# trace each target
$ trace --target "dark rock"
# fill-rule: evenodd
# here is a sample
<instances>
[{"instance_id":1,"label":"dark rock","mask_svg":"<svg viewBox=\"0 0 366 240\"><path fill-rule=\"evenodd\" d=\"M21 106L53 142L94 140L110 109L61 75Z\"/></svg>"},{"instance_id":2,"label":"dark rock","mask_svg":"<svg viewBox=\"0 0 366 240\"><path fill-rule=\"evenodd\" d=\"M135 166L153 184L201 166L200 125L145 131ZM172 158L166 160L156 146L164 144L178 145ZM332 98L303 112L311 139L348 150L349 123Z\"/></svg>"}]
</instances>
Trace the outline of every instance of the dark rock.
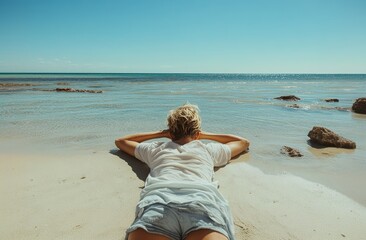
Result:
<instances>
[{"instance_id":1,"label":"dark rock","mask_svg":"<svg viewBox=\"0 0 366 240\"><path fill-rule=\"evenodd\" d=\"M323 127L316 126L315 125L311 131L309 131L308 136L311 140L312 141L321 145L330 147L345 148L352 149L356 148L356 143L348 139L344 138L340 136L328 129Z\"/></svg>"},{"instance_id":2,"label":"dark rock","mask_svg":"<svg viewBox=\"0 0 366 240\"><path fill-rule=\"evenodd\" d=\"M71 88L56 88L55 91L60 92L75 92L78 90Z\"/></svg>"},{"instance_id":3,"label":"dark rock","mask_svg":"<svg viewBox=\"0 0 366 240\"><path fill-rule=\"evenodd\" d=\"M352 109L354 112L362 114L366 114L366 98L358 98L353 104Z\"/></svg>"},{"instance_id":4,"label":"dark rock","mask_svg":"<svg viewBox=\"0 0 366 240\"><path fill-rule=\"evenodd\" d=\"M299 150L286 146L283 146L281 149L281 153L284 154L285 154L291 157L302 157L303 155L301 154Z\"/></svg>"},{"instance_id":5,"label":"dark rock","mask_svg":"<svg viewBox=\"0 0 366 240\"><path fill-rule=\"evenodd\" d=\"M67 88L57 88L53 91L62 92L81 92L85 93L83 92L88 93L101 93L104 91L90 90L79 89Z\"/></svg>"},{"instance_id":6,"label":"dark rock","mask_svg":"<svg viewBox=\"0 0 366 240\"><path fill-rule=\"evenodd\" d=\"M339 102L339 99L326 99L323 101L328 102Z\"/></svg>"},{"instance_id":7,"label":"dark rock","mask_svg":"<svg viewBox=\"0 0 366 240\"><path fill-rule=\"evenodd\" d=\"M275 99L287 101L297 101L301 99L293 95L288 95L286 96L282 96L274 98Z\"/></svg>"}]
</instances>

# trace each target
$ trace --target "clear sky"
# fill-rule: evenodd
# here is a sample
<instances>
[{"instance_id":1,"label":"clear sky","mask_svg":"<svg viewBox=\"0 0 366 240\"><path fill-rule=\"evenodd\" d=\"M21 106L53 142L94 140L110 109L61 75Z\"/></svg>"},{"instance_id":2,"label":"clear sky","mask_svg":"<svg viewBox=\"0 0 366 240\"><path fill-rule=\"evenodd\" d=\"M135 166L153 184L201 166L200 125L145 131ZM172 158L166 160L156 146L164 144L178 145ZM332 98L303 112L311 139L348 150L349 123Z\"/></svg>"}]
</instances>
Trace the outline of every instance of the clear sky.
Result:
<instances>
[{"instance_id":1,"label":"clear sky","mask_svg":"<svg viewBox=\"0 0 366 240\"><path fill-rule=\"evenodd\" d=\"M262 73L366 73L366 1L362 0L253 0L249 1L213 0L133 0L129 1L115 0L0 0L0 72L147 72Z\"/></svg>"}]
</instances>

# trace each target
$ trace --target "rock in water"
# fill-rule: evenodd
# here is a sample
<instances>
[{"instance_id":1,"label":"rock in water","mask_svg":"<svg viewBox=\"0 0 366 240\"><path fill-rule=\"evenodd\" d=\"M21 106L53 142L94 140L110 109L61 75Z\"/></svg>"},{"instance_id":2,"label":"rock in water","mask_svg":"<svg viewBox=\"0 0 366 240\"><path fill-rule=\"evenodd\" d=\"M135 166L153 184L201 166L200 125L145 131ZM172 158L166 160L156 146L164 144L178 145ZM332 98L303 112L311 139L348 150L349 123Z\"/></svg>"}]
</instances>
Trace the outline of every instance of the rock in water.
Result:
<instances>
[{"instance_id":1,"label":"rock in water","mask_svg":"<svg viewBox=\"0 0 366 240\"><path fill-rule=\"evenodd\" d=\"M291 157L302 157L303 155L301 154L299 150L286 146L283 146L281 149L281 153L284 154L285 154Z\"/></svg>"},{"instance_id":2,"label":"rock in water","mask_svg":"<svg viewBox=\"0 0 366 240\"><path fill-rule=\"evenodd\" d=\"M75 92L76 90L72 88L56 88L55 91L60 92Z\"/></svg>"},{"instance_id":3,"label":"rock in water","mask_svg":"<svg viewBox=\"0 0 366 240\"><path fill-rule=\"evenodd\" d=\"M334 99L336 98L332 99L325 99L325 102L339 102L339 99Z\"/></svg>"},{"instance_id":4,"label":"rock in water","mask_svg":"<svg viewBox=\"0 0 366 240\"><path fill-rule=\"evenodd\" d=\"M289 101L297 101L301 99L293 95L288 95L286 96L282 96L274 98L275 99Z\"/></svg>"},{"instance_id":5,"label":"rock in water","mask_svg":"<svg viewBox=\"0 0 366 240\"><path fill-rule=\"evenodd\" d=\"M354 112L362 114L366 114L366 98L358 98L353 104L352 109Z\"/></svg>"},{"instance_id":6,"label":"rock in water","mask_svg":"<svg viewBox=\"0 0 366 240\"><path fill-rule=\"evenodd\" d=\"M344 138L340 136L328 129L323 127L315 126L314 126L312 130L308 132L308 137L313 141L321 145L325 146L341 148L355 149L356 147L356 143L348 139Z\"/></svg>"},{"instance_id":7,"label":"rock in water","mask_svg":"<svg viewBox=\"0 0 366 240\"><path fill-rule=\"evenodd\" d=\"M67 88L57 88L53 91L60 92L81 92L86 93L84 92L89 93L101 93L104 91L90 90L79 89Z\"/></svg>"}]
</instances>

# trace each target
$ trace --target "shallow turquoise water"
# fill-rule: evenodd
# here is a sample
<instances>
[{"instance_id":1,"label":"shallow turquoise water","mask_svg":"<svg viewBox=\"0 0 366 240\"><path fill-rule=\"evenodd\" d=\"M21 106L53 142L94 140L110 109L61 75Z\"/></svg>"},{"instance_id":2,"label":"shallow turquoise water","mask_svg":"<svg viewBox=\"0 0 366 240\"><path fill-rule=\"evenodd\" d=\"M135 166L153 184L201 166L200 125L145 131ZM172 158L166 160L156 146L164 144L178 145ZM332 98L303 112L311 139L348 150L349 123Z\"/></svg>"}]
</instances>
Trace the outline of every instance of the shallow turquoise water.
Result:
<instances>
[{"instance_id":1,"label":"shallow turquoise water","mask_svg":"<svg viewBox=\"0 0 366 240\"><path fill-rule=\"evenodd\" d=\"M366 97L366 75L315 75L197 74L0 74L0 83L34 83L34 86L0 88L0 107L1 123L0 127L2 151L17 151L17 146L25 143L68 151L109 151L114 148L114 139L122 135L135 132L164 129L167 112L171 109L187 102L200 105L204 131L225 132L242 135L252 141L248 163L258 166L264 171L275 174L287 171L327 185L352 197L362 203L366 203L366 190L358 188L360 180L365 182L366 158L366 116L347 111L339 111L334 107L350 108L356 98ZM336 154L316 154L307 142L307 134L314 125L324 126L357 143L357 149ZM77 89L103 90L103 94L51 92L42 90L54 89L58 87L71 87ZM304 154L304 158L296 159L288 158L278 153L284 144L298 149ZM299 109L289 108L295 102L287 102L272 99L275 97L294 94L302 99L297 102ZM325 98L338 98L340 103L326 103ZM61 81L69 85L58 85Z\"/></svg>"}]
</instances>

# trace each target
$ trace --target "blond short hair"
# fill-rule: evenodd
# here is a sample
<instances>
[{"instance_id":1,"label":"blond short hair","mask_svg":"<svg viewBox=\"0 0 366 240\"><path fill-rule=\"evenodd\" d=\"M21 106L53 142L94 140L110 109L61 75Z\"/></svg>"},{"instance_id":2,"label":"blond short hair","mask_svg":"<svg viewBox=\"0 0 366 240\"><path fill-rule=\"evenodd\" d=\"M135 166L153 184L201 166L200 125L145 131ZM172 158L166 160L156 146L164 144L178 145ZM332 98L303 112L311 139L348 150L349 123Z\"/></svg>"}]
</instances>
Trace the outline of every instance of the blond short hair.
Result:
<instances>
[{"instance_id":1,"label":"blond short hair","mask_svg":"<svg viewBox=\"0 0 366 240\"><path fill-rule=\"evenodd\" d=\"M169 131L173 140L178 140L184 137L196 135L195 134L200 131L201 127L201 120L199 114L199 110L198 106L190 104L186 104L179 107L169 112L167 119Z\"/></svg>"}]
</instances>

